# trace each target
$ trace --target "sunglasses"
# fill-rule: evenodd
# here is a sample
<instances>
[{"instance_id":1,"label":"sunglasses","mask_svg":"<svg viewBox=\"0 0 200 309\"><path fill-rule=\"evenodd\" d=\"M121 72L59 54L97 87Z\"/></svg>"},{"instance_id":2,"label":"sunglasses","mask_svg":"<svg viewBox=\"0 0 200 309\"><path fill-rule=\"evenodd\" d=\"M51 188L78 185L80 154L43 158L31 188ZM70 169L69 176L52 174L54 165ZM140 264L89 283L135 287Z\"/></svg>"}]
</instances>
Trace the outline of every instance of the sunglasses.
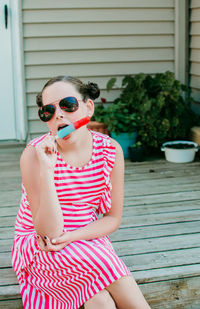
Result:
<instances>
[{"instance_id":1,"label":"sunglasses","mask_svg":"<svg viewBox=\"0 0 200 309\"><path fill-rule=\"evenodd\" d=\"M65 98L64 98L57 103L53 104L53 103L46 105L42 106L38 111L39 118L44 122L47 122L52 119L52 118L55 113L56 109L56 105L59 104L60 109L66 112L72 113L73 112L77 111L79 107L79 105L78 101L82 101L80 100L78 100L74 97L67 97Z\"/></svg>"}]
</instances>

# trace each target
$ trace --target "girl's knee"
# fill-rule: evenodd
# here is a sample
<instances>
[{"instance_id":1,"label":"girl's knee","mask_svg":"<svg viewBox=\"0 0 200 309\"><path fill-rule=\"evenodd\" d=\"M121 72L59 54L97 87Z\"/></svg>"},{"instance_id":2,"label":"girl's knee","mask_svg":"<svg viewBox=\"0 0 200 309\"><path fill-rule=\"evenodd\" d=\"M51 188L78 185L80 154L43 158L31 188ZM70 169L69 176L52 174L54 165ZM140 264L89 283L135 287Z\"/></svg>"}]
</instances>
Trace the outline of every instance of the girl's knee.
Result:
<instances>
[{"instance_id":1,"label":"girl's knee","mask_svg":"<svg viewBox=\"0 0 200 309\"><path fill-rule=\"evenodd\" d=\"M99 308L117 308L114 306L115 304L110 294L107 290L104 289L102 290L96 294L84 304L89 304L95 307L95 306Z\"/></svg>"}]
</instances>

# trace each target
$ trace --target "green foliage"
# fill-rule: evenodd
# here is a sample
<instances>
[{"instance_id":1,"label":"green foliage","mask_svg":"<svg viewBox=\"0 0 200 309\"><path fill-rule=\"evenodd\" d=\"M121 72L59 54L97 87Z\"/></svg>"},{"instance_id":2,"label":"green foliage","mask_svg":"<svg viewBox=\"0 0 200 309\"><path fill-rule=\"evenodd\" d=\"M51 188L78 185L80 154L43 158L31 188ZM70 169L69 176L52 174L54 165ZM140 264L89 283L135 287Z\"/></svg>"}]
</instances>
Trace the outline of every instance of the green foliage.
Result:
<instances>
[{"instance_id":1,"label":"green foliage","mask_svg":"<svg viewBox=\"0 0 200 309\"><path fill-rule=\"evenodd\" d=\"M104 106L103 104L99 104L97 105L96 105L95 109L94 114L91 119L92 121L103 122L104 122L105 110Z\"/></svg>"},{"instance_id":2,"label":"green foliage","mask_svg":"<svg viewBox=\"0 0 200 309\"><path fill-rule=\"evenodd\" d=\"M152 76L141 73L134 76L125 76L122 81L122 90L119 97L106 107L102 103L96 106L94 115L92 119L106 124L110 132L120 133L137 131L138 135L138 139L141 143L149 148L158 149L162 144L168 140L183 139L188 139L190 128L195 125L200 125L200 117L193 113L190 107L192 100L189 89L174 78L174 74L168 71L164 73L159 73ZM115 84L117 78L111 78L107 84L107 90L110 90ZM107 99L101 98L102 102L105 103Z\"/></svg>"},{"instance_id":3,"label":"green foliage","mask_svg":"<svg viewBox=\"0 0 200 309\"><path fill-rule=\"evenodd\" d=\"M142 142L141 141L137 141L136 143L131 145L130 148L137 148L142 147Z\"/></svg>"},{"instance_id":4,"label":"green foliage","mask_svg":"<svg viewBox=\"0 0 200 309\"><path fill-rule=\"evenodd\" d=\"M131 112L130 114L129 106L125 103L119 100L115 100L113 104L108 106L105 110L104 123L105 123L107 127L109 132L114 132L117 134L126 132L130 132L131 133L135 131L136 127L135 115Z\"/></svg>"},{"instance_id":5,"label":"green foliage","mask_svg":"<svg viewBox=\"0 0 200 309\"><path fill-rule=\"evenodd\" d=\"M116 81L116 78L111 78L108 82L106 87L108 92L110 90L113 88L113 87Z\"/></svg>"},{"instance_id":6,"label":"green foliage","mask_svg":"<svg viewBox=\"0 0 200 309\"><path fill-rule=\"evenodd\" d=\"M143 145L154 148L159 148L163 142L169 140L182 139L186 139L192 126L200 123L199 116L193 113L190 107L192 100L189 89L174 78L174 74L168 71L164 73L155 74L155 76L147 75L142 73L134 76L125 76L122 81L122 91L119 97L106 110L106 114L103 121L108 125L110 131L118 132L132 132L137 130L139 139ZM110 88L111 81L109 81L108 83Z\"/></svg>"}]
</instances>

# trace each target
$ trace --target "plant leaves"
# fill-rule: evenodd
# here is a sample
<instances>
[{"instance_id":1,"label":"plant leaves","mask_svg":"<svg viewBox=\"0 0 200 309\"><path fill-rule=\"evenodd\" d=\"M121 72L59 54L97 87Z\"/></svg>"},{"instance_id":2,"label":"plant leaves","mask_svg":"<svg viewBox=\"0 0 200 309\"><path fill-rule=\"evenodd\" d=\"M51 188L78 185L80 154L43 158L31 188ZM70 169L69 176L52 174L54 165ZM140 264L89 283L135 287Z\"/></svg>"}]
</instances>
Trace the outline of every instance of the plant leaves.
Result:
<instances>
[{"instance_id":1,"label":"plant leaves","mask_svg":"<svg viewBox=\"0 0 200 309\"><path fill-rule=\"evenodd\" d=\"M115 78L111 78L107 83L106 87L107 91L110 91L113 87L116 82L117 79Z\"/></svg>"}]
</instances>

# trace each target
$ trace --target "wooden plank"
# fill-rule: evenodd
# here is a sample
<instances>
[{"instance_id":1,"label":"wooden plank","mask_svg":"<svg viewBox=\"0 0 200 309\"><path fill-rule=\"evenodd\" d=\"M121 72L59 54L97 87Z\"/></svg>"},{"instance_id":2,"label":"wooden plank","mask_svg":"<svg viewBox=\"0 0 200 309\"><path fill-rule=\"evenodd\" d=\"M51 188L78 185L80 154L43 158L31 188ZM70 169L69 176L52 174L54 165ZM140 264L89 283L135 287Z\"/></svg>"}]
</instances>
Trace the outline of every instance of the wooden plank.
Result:
<instances>
[{"instance_id":1,"label":"wooden plank","mask_svg":"<svg viewBox=\"0 0 200 309\"><path fill-rule=\"evenodd\" d=\"M20 294L20 289L18 284L14 285L15 284L11 285L0 285L0 300L12 299L16 299L19 298ZM10 268L9 271L11 270ZM13 274L15 275L14 272Z\"/></svg>"},{"instance_id":2,"label":"wooden plank","mask_svg":"<svg viewBox=\"0 0 200 309\"><path fill-rule=\"evenodd\" d=\"M191 249L173 250L161 252L151 253L151 257L148 256L150 255L145 253L143 254L129 255L121 257L129 269L134 272L134 271L143 270L159 269L163 269L167 270L167 267L171 267L182 266L186 265L199 263L199 258L200 248L193 248Z\"/></svg>"},{"instance_id":3,"label":"wooden plank","mask_svg":"<svg viewBox=\"0 0 200 309\"><path fill-rule=\"evenodd\" d=\"M199 184L194 181L194 183L186 183L182 184L176 183L176 179L172 179L171 181L172 185L174 183L177 185L173 186L169 186L170 184L170 180L168 181L163 182L159 181L157 186L149 182L147 183L144 182L144 186L141 185L141 184L136 187L134 184L130 183L126 186L124 192L125 192L125 196L132 196L132 197L144 194L144 195L148 195L161 194L164 192L169 193L175 192L179 192L181 190L187 192L194 190L199 193L199 198L200 196Z\"/></svg>"},{"instance_id":4,"label":"wooden plank","mask_svg":"<svg viewBox=\"0 0 200 309\"><path fill-rule=\"evenodd\" d=\"M12 269L11 267L9 268L4 268L6 269L1 268L0 271L0 286L13 285L17 285L18 283L18 281L15 273Z\"/></svg>"},{"instance_id":5,"label":"wooden plank","mask_svg":"<svg viewBox=\"0 0 200 309\"><path fill-rule=\"evenodd\" d=\"M176 309L180 308L189 309L200 309L200 288L199 290L200 282L200 277L195 277L193 278L189 278L173 280L168 280L159 282L143 284L139 284L139 286L148 303L150 303L152 309Z\"/></svg>"},{"instance_id":6,"label":"wooden plank","mask_svg":"<svg viewBox=\"0 0 200 309\"><path fill-rule=\"evenodd\" d=\"M199 220L199 218L200 210L192 210L190 211L186 211L167 213L157 213L142 215L134 215L134 212L132 212L132 215L123 218L122 227L139 226L151 225L162 224L171 223L186 222L193 221L195 222Z\"/></svg>"},{"instance_id":7,"label":"wooden plank","mask_svg":"<svg viewBox=\"0 0 200 309\"><path fill-rule=\"evenodd\" d=\"M21 192L17 190L18 191L15 190L11 191L5 191L1 192L0 206L9 206L16 205L17 201L19 204L21 197Z\"/></svg>"},{"instance_id":8,"label":"wooden plank","mask_svg":"<svg viewBox=\"0 0 200 309\"><path fill-rule=\"evenodd\" d=\"M189 235L191 236L185 235L174 235L166 237L161 237L141 239L123 241L121 242L117 242L113 243L115 249L118 255L122 256L138 254L147 253L152 253L165 251L170 250L180 250L188 248L198 248L199 246L199 239L200 233L197 233L193 234ZM2 244L2 246L1 251L8 247L8 245L6 245Z\"/></svg>"},{"instance_id":9,"label":"wooden plank","mask_svg":"<svg viewBox=\"0 0 200 309\"><path fill-rule=\"evenodd\" d=\"M0 193L1 195L1 192L7 190L9 187L9 191L13 190L14 192L16 189L21 190L21 176L17 176L19 177L10 177L1 179Z\"/></svg>"},{"instance_id":10,"label":"wooden plank","mask_svg":"<svg viewBox=\"0 0 200 309\"><path fill-rule=\"evenodd\" d=\"M11 226L13 227L3 228L1 226L0 231L0 240L3 239L13 239L14 237L14 226Z\"/></svg>"},{"instance_id":11,"label":"wooden plank","mask_svg":"<svg viewBox=\"0 0 200 309\"><path fill-rule=\"evenodd\" d=\"M13 227L15 223L16 216L11 216L7 217L1 217L0 219L0 223L1 227Z\"/></svg>"},{"instance_id":12,"label":"wooden plank","mask_svg":"<svg viewBox=\"0 0 200 309\"><path fill-rule=\"evenodd\" d=\"M200 201L198 198L197 200L190 201L192 200L179 201L177 202L173 201L168 203L162 202L161 201L159 205L155 203L155 204L137 205L131 206L133 205L125 205L123 211L123 217L137 215L147 214L160 213L175 212L187 210L198 210L200 207ZM1 212L3 216L4 210L5 208L1 208ZM13 215L14 213L14 206L13 208Z\"/></svg>"},{"instance_id":13,"label":"wooden plank","mask_svg":"<svg viewBox=\"0 0 200 309\"><path fill-rule=\"evenodd\" d=\"M16 205L7 207L1 206L0 209L0 217L9 216L16 216L18 210L20 206L19 203L18 205L14 206Z\"/></svg>"},{"instance_id":14,"label":"wooden plank","mask_svg":"<svg viewBox=\"0 0 200 309\"><path fill-rule=\"evenodd\" d=\"M132 272L133 275L135 279L139 283L155 282L159 282L167 280L172 280L177 279L197 277L199 281L200 277L200 264L196 264L194 265L189 265L170 267L166 268L162 269L163 268L156 269L137 271Z\"/></svg>"},{"instance_id":15,"label":"wooden plank","mask_svg":"<svg viewBox=\"0 0 200 309\"><path fill-rule=\"evenodd\" d=\"M198 200L199 198L199 191L182 191L184 192L179 191L179 192L156 194L151 195L129 196L126 197L125 204L126 206L133 205L139 205L156 204L160 204L163 202L170 202L177 201L177 202L189 200Z\"/></svg>"},{"instance_id":16,"label":"wooden plank","mask_svg":"<svg viewBox=\"0 0 200 309\"><path fill-rule=\"evenodd\" d=\"M160 237L174 235L180 235L187 234L188 236L192 233L200 232L200 220L192 222L182 222L166 224L161 224L145 226L139 226L126 227L126 226L122 224L120 229L110 235L111 240L114 241L122 241L139 239L146 238Z\"/></svg>"},{"instance_id":17,"label":"wooden plank","mask_svg":"<svg viewBox=\"0 0 200 309\"><path fill-rule=\"evenodd\" d=\"M18 299L13 299L0 301L0 308L5 309L22 309L24 308L22 304L21 298L16 298Z\"/></svg>"}]
</instances>

